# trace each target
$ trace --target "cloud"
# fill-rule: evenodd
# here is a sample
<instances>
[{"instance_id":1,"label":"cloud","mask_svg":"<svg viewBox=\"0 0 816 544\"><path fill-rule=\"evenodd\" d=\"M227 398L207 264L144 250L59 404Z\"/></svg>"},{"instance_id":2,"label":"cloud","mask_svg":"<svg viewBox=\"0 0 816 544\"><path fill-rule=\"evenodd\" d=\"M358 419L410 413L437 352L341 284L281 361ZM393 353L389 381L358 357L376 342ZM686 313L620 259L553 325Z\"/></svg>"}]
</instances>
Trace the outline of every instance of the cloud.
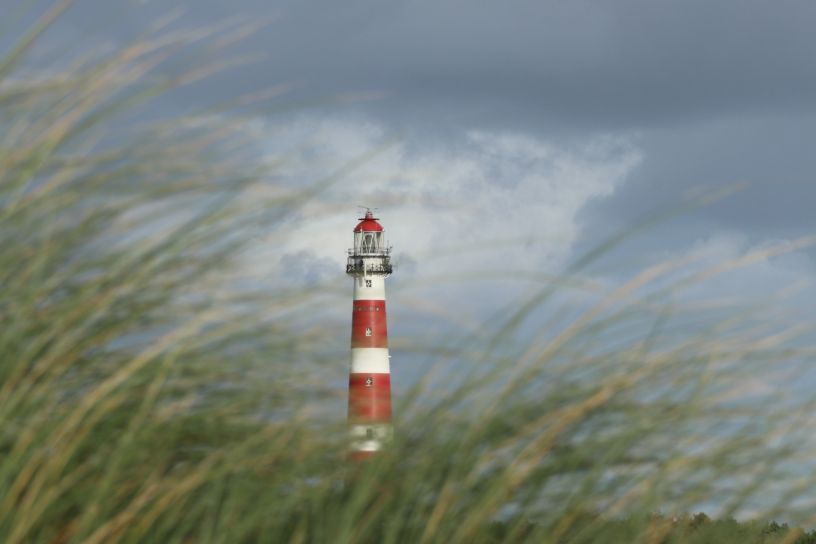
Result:
<instances>
[{"instance_id":1,"label":"cloud","mask_svg":"<svg viewBox=\"0 0 816 544\"><path fill-rule=\"evenodd\" d=\"M647 249L611 256L616 266L594 271L592 282L603 287L588 294L589 305L594 304L642 272L663 263L676 265L663 268L662 272L627 296L624 303L636 302L651 316L644 325L646 330L667 309L671 315L667 328L682 333L682 339L719 330L717 334L724 342L734 332L739 342L745 342L747 338L758 340L763 336L799 330L799 337L813 339L813 329L798 329L813 322L813 301L816 297L816 284L813 280L816 264L808 253L813 238L781 238L765 237L759 240L738 231L719 230L692 240L683 247L656 251ZM754 331L746 336L747 329Z\"/></svg>"},{"instance_id":2,"label":"cloud","mask_svg":"<svg viewBox=\"0 0 816 544\"><path fill-rule=\"evenodd\" d=\"M236 46L241 55L264 54L263 62L225 73L197 87L197 92L225 98L283 82L302 82L303 96L323 97L358 91L385 91L395 96L378 112L387 120L400 116L408 122L449 120L542 129L547 125L609 129L675 126L696 119L784 110L798 113L815 110L816 78L812 66L814 3L796 0L770 3L761 0L661 2L620 0L613 3L512 0L502 3L474 0L467 2L377 2L365 0L343 2L276 0L126 2L88 0L69 12L56 29L86 39L126 41L176 6L187 10L170 29L205 27L238 16L255 22L276 15L280 18Z\"/></svg>"},{"instance_id":3,"label":"cloud","mask_svg":"<svg viewBox=\"0 0 816 544\"><path fill-rule=\"evenodd\" d=\"M284 226L281 237L265 241L254 252L254 266L266 269L265 274L283 273L274 254L309 255L315 266L323 271L330 260L341 272L358 214L357 205L376 207L399 259L411 264L404 271L418 277L463 274L486 270L504 270L509 275L518 270L555 272L568 259L581 228L576 216L589 201L613 194L640 161L640 153L624 139L612 137L590 139L583 145L563 148L552 142L513 132L464 131L454 140L425 146L419 137L382 148L389 135L382 125L362 119L303 117L275 130L268 143L268 155L282 161L276 178L291 185L313 183L346 163L374 151L379 153L339 179ZM302 272L315 278L312 270Z\"/></svg>"},{"instance_id":4,"label":"cloud","mask_svg":"<svg viewBox=\"0 0 816 544\"><path fill-rule=\"evenodd\" d=\"M810 301L816 298L816 286L813 281L816 266L804 248L779 253L778 249L790 244L793 240L768 238L753 242L747 235L737 232L721 231L695 241L684 254L692 260L692 265L683 270L683 274L688 275L693 272L703 272L720 268L729 263L737 263L751 255L759 257L748 264L731 268L720 274L713 275L683 291L683 301L704 301L716 299L729 301L734 309L753 306L757 318L775 326L789 326L801 320L804 314L812 313ZM769 256L762 255L767 249Z\"/></svg>"},{"instance_id":5,"label":"cloud","mask_svg":"<svg viewBox=\"0 0 816 544\"><path fill-rule=\"evenodd\" d=\"M311 286L317 285L324 282L332 276L337 274L337 269L335 261L331 259L318 257L313 250L307 249L286 253L281 256L278 264L281 270L285 270L290 278L296 279L300 285Z\"/></svg>"}]
</instances>

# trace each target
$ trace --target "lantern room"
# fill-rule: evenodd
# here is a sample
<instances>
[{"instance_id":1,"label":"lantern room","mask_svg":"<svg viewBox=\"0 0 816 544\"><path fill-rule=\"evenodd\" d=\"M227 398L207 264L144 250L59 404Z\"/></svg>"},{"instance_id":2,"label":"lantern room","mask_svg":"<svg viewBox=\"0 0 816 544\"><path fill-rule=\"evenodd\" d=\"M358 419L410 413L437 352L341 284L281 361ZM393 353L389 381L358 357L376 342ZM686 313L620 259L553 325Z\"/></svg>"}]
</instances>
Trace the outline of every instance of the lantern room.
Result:
<instances>
[{"instance_id":1,"label":"lantern room","mask_svg":"<svg viewBox=\"0 0 816 544\"><path fill-rule=\"evenodd\" d=\"M383 228L369 209L354 230L354 245L353 252L357 255L378 255L383 254L386 250Z\"/></svg>"},{"instance_id":2,"label":"lantern room","mask_svg":"<svg viewBox=\"0 0 816 544\"><path fill-rule=\"evenodd\" d=\"M354 230L354 247L348 250L348 258L346 272L350 275L357 277L370 276L380 276L384 277L390 275L392 271L390 260L391 249L384 238L384 230L371 211L367 211Z\"/></svg>"}]
</instances>

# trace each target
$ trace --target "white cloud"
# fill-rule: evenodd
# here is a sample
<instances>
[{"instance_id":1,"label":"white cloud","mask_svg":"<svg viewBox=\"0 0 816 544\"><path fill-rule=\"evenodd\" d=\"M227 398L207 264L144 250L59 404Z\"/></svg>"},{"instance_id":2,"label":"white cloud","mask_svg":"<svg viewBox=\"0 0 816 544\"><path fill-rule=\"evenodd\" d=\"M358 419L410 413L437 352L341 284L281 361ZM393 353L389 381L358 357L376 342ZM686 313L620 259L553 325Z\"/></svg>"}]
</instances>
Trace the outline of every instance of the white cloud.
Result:
<instances>
[{"instance_id":1,"label":"white cloud","mask_svg":"<svg viewBox=\"0 0 816 544\"><path fill-rule=\"evenodd\" d=\"M704 238L695 240L683 254L663 254L663 258L687 257L688 263L672 278L691 277L698 273L702 279L691 284L680 293L684 301L713 301L717 299L730 302L734 308L762 303L767 312L791 312L804 309L810 305L802 306L803 295L810 293L804 300L812 300L814 288L813 280L814 264L806 252L806 246L796 249L794 240L768 239L753 241L745 234L732 231L718 231ZM748 259L752 254L757 257Z\"/></svg>"},{"instance_id":2,"label":"white cloud","mask_svg":"<svg viewBox=\"0 0 816 544\"><path fill-rule=\"evenodd\" d=\"M261 266L266 277L278 271L278 255L309 251L318 259L333 259L341 271L360 204L376 207L397 255L403 254L415 264L407 268L419 275L459 274L486 269L555 271L568 258L579 233L578 213L591 199L611 195L641 159L639 151L622 138L596 138L579 147L564 147L526 135L503 132L473 131L460 134L455 140L426 142L414 135L387 147L382 146L390 137L383 126L357 119L304 117L275 130L269 138L268 156L284 161L276 169L284 183L307 185L323 178L347 164L373 152L374 156L336 181L320 197L310 201L280 234L261 243L252 266Z\"/></svg>"}]
</instances>

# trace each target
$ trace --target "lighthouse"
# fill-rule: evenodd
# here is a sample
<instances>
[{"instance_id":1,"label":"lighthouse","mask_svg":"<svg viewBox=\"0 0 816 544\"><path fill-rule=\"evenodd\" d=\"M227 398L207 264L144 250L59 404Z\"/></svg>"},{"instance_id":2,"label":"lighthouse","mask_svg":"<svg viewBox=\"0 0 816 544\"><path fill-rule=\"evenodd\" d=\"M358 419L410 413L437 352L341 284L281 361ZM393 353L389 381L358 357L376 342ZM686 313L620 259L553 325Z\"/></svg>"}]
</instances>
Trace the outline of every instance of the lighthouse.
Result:
<instances>
[{"instance_id":1,"label":"lighthouse","mask_svg":"<svg viewBox=\"0 0 816 544\"><path fill-rule=\"evenodd\" d=\"M349 383L348 415L351 438L351 456L355 459L365 459L380 451L391 435L391 392L385 294L385 279L393 272L390 260L391 249L385 241L383 227L368 208L364 216L353 230L353 247L349 249L346 272L354 281L351 335L351 363Z\"/></svg>"}]
</instances>

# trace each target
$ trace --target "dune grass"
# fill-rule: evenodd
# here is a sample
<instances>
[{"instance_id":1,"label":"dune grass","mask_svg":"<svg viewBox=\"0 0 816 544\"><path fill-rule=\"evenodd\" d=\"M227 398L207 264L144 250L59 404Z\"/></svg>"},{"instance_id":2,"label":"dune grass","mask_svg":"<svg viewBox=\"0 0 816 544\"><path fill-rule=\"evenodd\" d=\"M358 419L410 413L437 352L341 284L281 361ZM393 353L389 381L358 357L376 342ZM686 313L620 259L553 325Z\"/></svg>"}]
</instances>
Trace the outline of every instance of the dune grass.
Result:
<instances>
[{"instance_id":1,"label":"dune grass","mask_svg":"<svg viewBox=\"0 0 816 544\"><path fill-rule=\"evenodd\" d=\"M345 336L344 324L318 323L315 330L296 327L287 317L322 291L279 286L232 288L229 272L248 239L280 228L280 220L320 193L321 181L300 190L270 190L272 175L243 154L242 127L206 109L200 116L158 118L144 125L129 114L203 73L200 65L165 78L157 68L179 48L211 38L207 32L150 39L53 75L24 76L17 69L40 26L0 63L0 273L3 326L0 338L0 539L3 543L216 542L598 542L622 533L633 542L685 541L670 516L706 508L723 517L753 512L759 520L799 515L814 479L796 440L811 407L776 393L755 394L743 388L745 375L765 376L769 367L795 369L813 353L798 340L808 331L766 326L748 314L724 315L677 304L675 294L716 274L813 243L812 238L765 249L732 262L692 271L684 260L658 264L599 294L588 309L523 334L531 313L545 311L560 291L581 284L581 275L596 257L613 251L621 236L602 242L562 278L547 278L528 305L506 313L478 333L464 331L446 344L402 339L401 349L473 370L451 390L423 380L398 402L395 438L388 451L367 464L346 462L347 436L341 418L320 419L314 406L345 407L341 393L319 380L325 364L346 366L347 353L327 353L319 343L328 329ZM797 532L782 532L766 541L795 541Z\"/></svg>"}]
</instances>

